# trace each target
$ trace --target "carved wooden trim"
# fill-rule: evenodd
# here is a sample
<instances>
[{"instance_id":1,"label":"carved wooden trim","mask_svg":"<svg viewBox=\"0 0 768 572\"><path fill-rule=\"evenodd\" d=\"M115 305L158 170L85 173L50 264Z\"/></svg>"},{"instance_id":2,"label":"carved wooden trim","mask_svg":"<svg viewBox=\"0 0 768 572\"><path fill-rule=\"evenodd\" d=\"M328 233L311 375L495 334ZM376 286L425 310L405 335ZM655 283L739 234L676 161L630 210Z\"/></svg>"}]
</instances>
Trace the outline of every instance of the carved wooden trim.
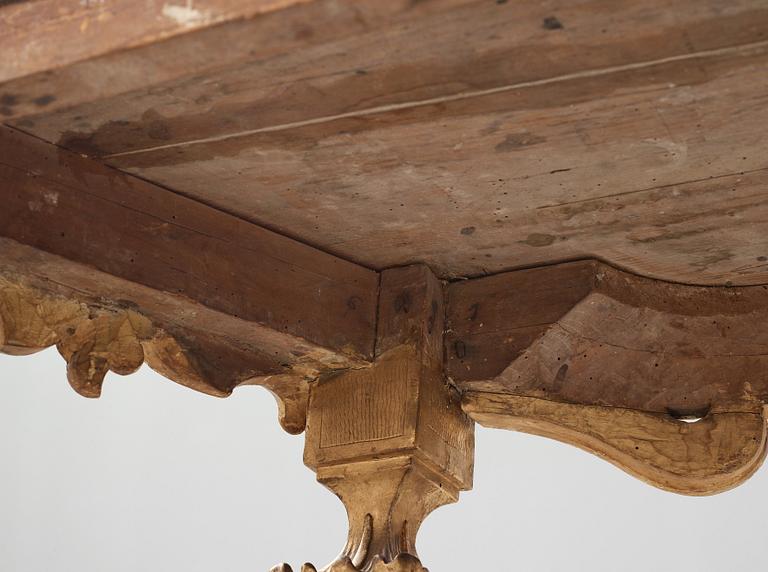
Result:
<instances>
[{"instance_id":1,"label":"carved wooden trim","mask_svg":"<svg viewBox=\"0 0 768 572\"><path fill-rule=\"evenodd\" d=\"M0 339L3 352L13 355L23 355L37 352L54 345L67 362L67 377L74 390L86 397L100 397L104 376L109 371L122 375L133 373L146 361L148 365L169 379L202 392L220 396L227 395L217 385L207 380L205 373L197 367L195 361L176 339L161 329L155 327L149 319L134 311L102 308L69 299L58 298L40 293L24 285L0 278Z\"/></svg>"},{"instance_id":2,"label":"carved wooden trim","mask_svg":"<svg viewBox=\"0 0 768 572\"><path fill-rule=\"evenodd\" d=\"M26 329L26 341L4 344L6 353L29 353L59 343L66 358L83 369L74 368L71 374L92 372L88 352L81 349L94 342L94 378L87 384L77 383L82 392L98 393L105 366L118 373L139 365L137 345L131 342L132 358L124 363L114 355L103 364L101 359L117 346L108 336L116 336L127 343L133 331L141 346L144 361L164 376L196 390L218 396L227 396L239 385L262 385L276 396L281 424L290 434L304 431L309 382L329 372L350 368L365 367L368 363L347 347L322 346L287 332L275 324L263 324L216 310L178 293L159 290L118 277L0 236L0 280L36 304L35 310L20 314L9 305L4 319L17 330ZM60 320L82 324L74 339L66 330L52 328L46 321L54 325Z\"/></svg>"},{"instance_id":3,"label":"carved wooden trim","mask_svg":"<svg viewBox=\"0 0 768 572\"><path fill-rule=\"evenodd\" d=\"M709 414L699 420L679 420L665 414L649 413L619 408L565 404L542 399L490 393L468 392L463 396L463 409L476 421L488 427L520 431L555 439L575 446L601 457L643 481L669 491L690 495L706 495L722 492L743 483L761 466L766 454L766 419L764 410L759 413L734 412Z\"/></svg>"},{"instance_id":4,"label":"carved wooden trim","mask_svg":"<svg viewBox=\"0 0 768 572\"><path fill-rule=\"evenodd\" d=\"M110 371L120 375L132 374L144 363L165 377L182 385L215 396L226 397L235 386L243 384L264 385L277 398L280 422L288 432L297 433L304 430L309 379L299 373L254 377L257 371L248 367L246 355L233 360L235 352L212 340L196 342L170 333L139 312L111 306L107 303L97 304L51 295L19 282L0 276L0 352L12 355L29 355L54 345L67 363L67 379L74 390L84 397L95 398L100 396L105 376ZM229 370L207 362L210 354L219 354L229 352L226 362Z\"/></svg>"}]
</instances>

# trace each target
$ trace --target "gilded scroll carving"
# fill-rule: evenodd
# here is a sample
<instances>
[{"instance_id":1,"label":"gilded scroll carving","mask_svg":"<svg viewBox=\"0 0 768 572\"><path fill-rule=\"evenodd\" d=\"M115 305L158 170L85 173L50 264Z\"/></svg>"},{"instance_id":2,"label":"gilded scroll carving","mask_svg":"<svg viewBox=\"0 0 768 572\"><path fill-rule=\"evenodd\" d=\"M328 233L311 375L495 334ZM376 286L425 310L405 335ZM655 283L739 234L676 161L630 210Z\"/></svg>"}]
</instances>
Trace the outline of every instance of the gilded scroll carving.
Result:
<instances>
[{"instance_id":1,"label":"gilded scroll carving","mask_svg":"<svg viewBox=\"0 0 768 572\"><path fill-rule=\"evenodd\" d=\"M14 355L33 353L54 345L67 363L67 378L73 389L83 396L93 398L100 396L104 379L109 370L123 376L137 371L144 362L182 383L197 374L190 366L190 362L183 350L175 340L161 329L155 328L147 318L133 311L95 308L79 302L44 295L24 286L3 280L0 284L0 340L3 352Z\"/></svg>"},{"instance_id":2,"label":"gilded scroll carving","mask_svg":"<svg viewBox=\"0 0 768 572\"><path fill-rule=\"evenodd\" d=\"M303 431L306 416L307 380L302 376L288 374L249 378L247 364L232 358L233 370L228 371L207 362L205 352L221 354L225 351L219 346L196 346L171 334L137 311L110 306L106 303L99 305L51 295L21 283L0 277L0 352L12 355L27 355L55 345L67 364L67 379L74 390L84 397L95 398L100 396L105 376L110 371L120 375L128 375L138 370L144 362L165 377L195 390L222 397L228 395L233 387L242 383L265 385L277 399L281 423L291 434Z\"/></svg>"}]
</instances>

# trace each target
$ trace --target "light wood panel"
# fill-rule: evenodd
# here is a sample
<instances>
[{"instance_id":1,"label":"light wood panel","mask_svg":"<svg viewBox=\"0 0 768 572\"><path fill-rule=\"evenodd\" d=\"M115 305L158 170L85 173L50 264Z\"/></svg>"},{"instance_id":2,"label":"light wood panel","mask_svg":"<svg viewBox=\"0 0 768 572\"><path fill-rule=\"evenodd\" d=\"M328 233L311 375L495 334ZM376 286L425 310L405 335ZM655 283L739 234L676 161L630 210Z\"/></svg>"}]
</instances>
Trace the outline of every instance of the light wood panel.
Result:
<instances>
[{"instance_id":1,"label":"light wood panel","mask_svg":"<svg viewBox=\"0 0 768 572\"><path fill-rule=\"evenodd\" d=\"M695 0L655 0L651 2L578 0L567 5L529 0L501 4L493 1L461 0L422 3L373 1L329 2L316 0L255 18L98 59L75 78L48 78L44 82L58 94L44 106L25 105L36 85L6 86L17 101L8 109L14 116L27 115L22 125L47 139L89 154L104 155L223 136L348 113L365 112L387 105L412 105L420 101L481 91L628 65L763 40L768 15L755 0L741 0L729 3ZM99 75L110 77L110 83L99 81L97 93L81 82L77 95L86 103L51 112L72 89L72 81L98 81ZM146 72L141 83L129 87L132 69L140 62ZM155 65L174 66L164 74ZM546 24L553 19L561 28ZM122 72L113 78L115 68Z\"/></svg>"}]
</instances>

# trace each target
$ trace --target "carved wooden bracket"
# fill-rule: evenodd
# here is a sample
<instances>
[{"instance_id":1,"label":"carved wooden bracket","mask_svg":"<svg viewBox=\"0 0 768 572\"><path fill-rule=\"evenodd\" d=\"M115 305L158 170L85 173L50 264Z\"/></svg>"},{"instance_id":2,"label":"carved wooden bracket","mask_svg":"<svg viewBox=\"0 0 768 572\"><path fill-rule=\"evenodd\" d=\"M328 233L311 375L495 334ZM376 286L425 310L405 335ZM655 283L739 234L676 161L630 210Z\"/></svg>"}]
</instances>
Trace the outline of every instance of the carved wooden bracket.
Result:
<instances>
[{"instance_id":1,"label":"carved wooden bracket","mask_svg":"<svg viewBox=\"0 0 768 572\"><path fill-rule=\"evenodd\" d=\"M181 362L171 365L169 357L181 358L184 354L173 339L161 332L155 332L151 322L136 312L92 310L82 303L43 295L24 286L0 278L0 347L4 353L15 355L31 354L55 344L67 363L67 377L73 388L84 397L99 397L105 374L110 370L122 375L127 375L136 371L145 361L144 342L150 356L155 356L157 365L169 370L181 368ZM167 348L158 352L155 346ZM169 362L162 366L163 359Z\"/></svg>"}]
</instances>

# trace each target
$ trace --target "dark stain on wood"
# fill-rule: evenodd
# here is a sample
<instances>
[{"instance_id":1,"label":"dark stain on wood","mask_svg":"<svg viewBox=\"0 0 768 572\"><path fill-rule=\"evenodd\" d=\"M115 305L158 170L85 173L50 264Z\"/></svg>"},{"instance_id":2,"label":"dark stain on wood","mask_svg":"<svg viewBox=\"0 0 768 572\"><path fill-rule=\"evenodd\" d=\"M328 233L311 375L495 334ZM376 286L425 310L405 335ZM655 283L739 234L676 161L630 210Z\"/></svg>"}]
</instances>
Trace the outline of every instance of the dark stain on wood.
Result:
<instances>
[{"instance_id":1,"label":"dark stain on wood","mask_svg":"<svg viewBox=\"0 0 768 572\"><path fill-rule=\"evenodd\" d=\"M406 291L400 293L396 298L394 304L395 311L398 313L408 314L410 312L412 301L410 292Z\"/></svg>"},{"instance_id":2,"label":"dark stain on wood","mask_svg":"<svg viewBox=\"0 0 768 572\"><path fill-rule=\"evenodd\" d=\"M564 28L563 24L561 22L557 17L553 16L549 16L544 19L542 23L543 28L549 30L560 30Z\"/></svg>"},{"instance_id":3,"label":"dark stain on wood","mask_svg":"<svg viewBox=\"0 0 768 572\"><path fill-rule=\"evenodd\" d=\"M503 141L495 145L496 152L508 152L535 145L546 141L546 138L528 133L507 134Z\"/></svg>"},{"instance_id":4,"label":"dark stain on wood","mask_svg":"<svg viewBox=\"0 0 768 572\"><path fill-rule=\"evenodd\" d=\"M14 107L18 102L18 98L16 95L5 93L0 96L0 115L7 117L11 117L14 113Z\"/></svg>"},{"instance_id":5,"label":"dark stain on wood","mask_svg":"<svg viewBox=\"0 0 768 572\"><path fill-rule=\"evenodd\" d=\"M155 110L150 109L143 113L140 121L116 120L110 121L91 131L68 131L62 134L59 145L70 150L93 157L98 157L104 154L106 149L110 149L115 141L128 140L136 137L159 142L169 141L172 137L171 125Z\"/></svg>"},{"instance_id":6,"label":"dark stain on wood","mask_svg":"<svg viewBox=\"0 0 768 572\"><path fill-rule=\"evenodd\" d=\"M51 94L46 94L41 96L37 97L32 100L34 104L39 107L45 107L56 101L56 97Z\"/></svg>"},{"instance_id":7,"label":"dark stain on wood","mask_svg":"<svg viewBox=\"0 0 768 572\"><path fill-rule=\"evenodd\" d=\"M430 307L430 311L428 319L427 329L429 334L432 334L436 323L439 306L436 300L432 300Z\"/></svg>"},{"instance_id":8,"label":"dark stain on wood","mask_svg":"<svg viewBox=\"0 0 768 572\"><path fill-rule=\"evenodd\" d=\"M0 105L4 106L11 107L17 104L19 100L18 96L13 94L5 93L0 96Z\"/></svg>"},{"instance_id":9,"label":"dark stain on wood","mask_svg":"<svg viewBox=\"0 0 768 572\"><path fill-rule=\"evenodd\" d=\"M540 233L532 233L527 236L527 239L523 242L529 246L538 247L543 247L548 246L554 243L556 239L554 236L548 234Z\"/></svg>"}]
</instances>

